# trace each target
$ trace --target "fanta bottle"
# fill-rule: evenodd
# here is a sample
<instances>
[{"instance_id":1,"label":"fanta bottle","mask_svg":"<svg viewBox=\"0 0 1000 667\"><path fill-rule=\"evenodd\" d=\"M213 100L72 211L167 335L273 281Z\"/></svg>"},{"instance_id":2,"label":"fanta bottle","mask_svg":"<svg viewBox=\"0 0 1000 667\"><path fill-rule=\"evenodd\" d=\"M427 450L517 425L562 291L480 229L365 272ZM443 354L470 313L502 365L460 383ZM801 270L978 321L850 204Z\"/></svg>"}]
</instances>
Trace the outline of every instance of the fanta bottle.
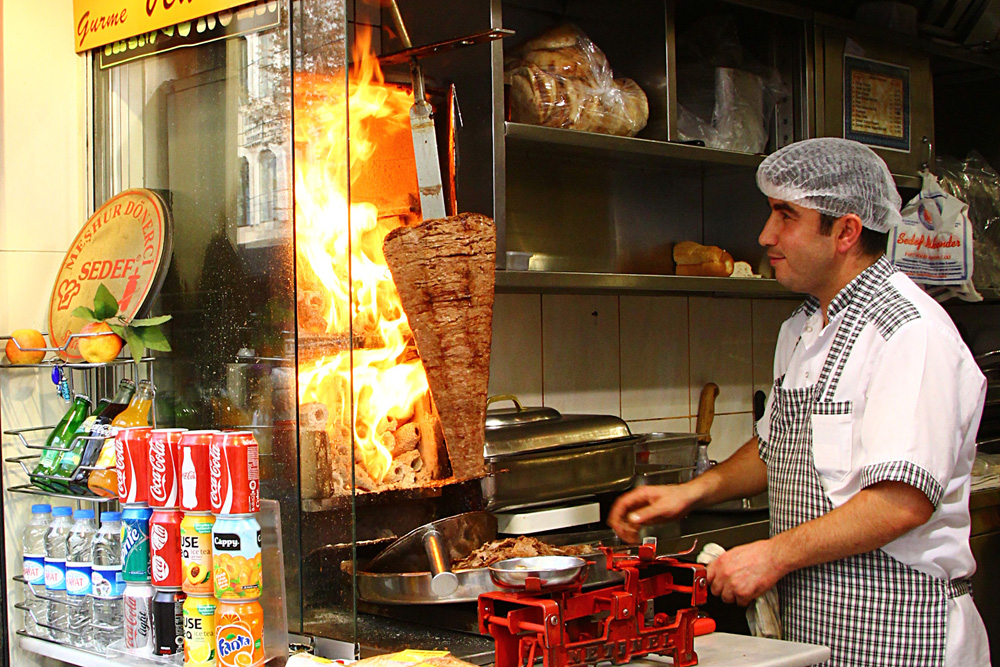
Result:
<instances>
[{"instance_id":1,"label":"fanta bottle","mask_svg":"<svg viewBox=\"0 0 1000 667\"><path fill-rule=\"evenodd\" d=\"M147 380L141 380L138 384L136 393L126 409L116 416L112 423L112 431L111 436L105 440L99 457L95 465L98 469L92 471L89 477L88 486L91 492L103 497L117 497L117 474L115 466L115 456L114 435L122 428L141 426L148 426L150 411L152 407L155 390L151 382Z\"/></svg>"}]
</instances>

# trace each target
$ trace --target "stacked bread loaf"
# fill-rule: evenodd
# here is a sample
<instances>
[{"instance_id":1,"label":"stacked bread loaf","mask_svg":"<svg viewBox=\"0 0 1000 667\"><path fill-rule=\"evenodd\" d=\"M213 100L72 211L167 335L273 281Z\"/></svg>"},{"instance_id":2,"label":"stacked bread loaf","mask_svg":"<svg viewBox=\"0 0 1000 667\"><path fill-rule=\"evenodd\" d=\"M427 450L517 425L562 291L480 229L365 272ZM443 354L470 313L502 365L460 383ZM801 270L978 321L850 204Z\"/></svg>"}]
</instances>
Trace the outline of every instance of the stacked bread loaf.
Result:
<instances>
[{"instance_id":1,"label":"stacked bread loaf","mask_svg":"<svg viewBox=\"0 0 1000 667\"><path fill-rule=\"evenodd\" d=\"M581 31L573 25L565 25L551 30L525 43L505 64L505 83L510 86L511 121L623 136L634 136L645 127L648 117L648 104L645 94L633 80L626 78L615 78L604 53Z\"/></svg>"}]
</instances>

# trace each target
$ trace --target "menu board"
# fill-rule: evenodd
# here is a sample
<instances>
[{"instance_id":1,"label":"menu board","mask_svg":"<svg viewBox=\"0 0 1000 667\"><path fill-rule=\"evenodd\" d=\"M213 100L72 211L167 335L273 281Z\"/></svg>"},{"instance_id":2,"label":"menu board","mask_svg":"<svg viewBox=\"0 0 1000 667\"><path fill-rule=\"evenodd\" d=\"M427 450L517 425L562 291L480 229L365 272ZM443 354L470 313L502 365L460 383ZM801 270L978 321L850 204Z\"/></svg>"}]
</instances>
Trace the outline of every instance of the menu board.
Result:
<instances>
[{"instance_id":1,"label":"menu board","mask_svg":"<svg viewBox=\"0 0 1000 667\"><path fill-rule=\"evenodd\" d=\"M904 151L910 151L910 111L909 68L845 54L844 63L844 137L874 146Z\"/></svg>"}]
</instances>

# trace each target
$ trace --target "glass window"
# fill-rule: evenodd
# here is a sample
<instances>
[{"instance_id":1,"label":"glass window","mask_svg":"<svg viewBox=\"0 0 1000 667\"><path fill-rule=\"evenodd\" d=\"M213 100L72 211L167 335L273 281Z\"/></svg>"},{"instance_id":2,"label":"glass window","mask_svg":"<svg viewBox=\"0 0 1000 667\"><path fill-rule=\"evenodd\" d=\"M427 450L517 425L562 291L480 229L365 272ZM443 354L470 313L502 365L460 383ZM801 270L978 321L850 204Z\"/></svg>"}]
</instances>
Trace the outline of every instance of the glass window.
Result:
<instances>
[{"instance_id":1,"label":"glass window","mask_svg":"<svg viewBox=\"0 0 1000 667\"><path fill-rule=\"evenodd\" d=\"M259 167L259 223L271 222L275 220L275 202L277 194L277 163L275 154L268 149L264 149L259 155L258 161Z\"/></svg>"}]
</instances>

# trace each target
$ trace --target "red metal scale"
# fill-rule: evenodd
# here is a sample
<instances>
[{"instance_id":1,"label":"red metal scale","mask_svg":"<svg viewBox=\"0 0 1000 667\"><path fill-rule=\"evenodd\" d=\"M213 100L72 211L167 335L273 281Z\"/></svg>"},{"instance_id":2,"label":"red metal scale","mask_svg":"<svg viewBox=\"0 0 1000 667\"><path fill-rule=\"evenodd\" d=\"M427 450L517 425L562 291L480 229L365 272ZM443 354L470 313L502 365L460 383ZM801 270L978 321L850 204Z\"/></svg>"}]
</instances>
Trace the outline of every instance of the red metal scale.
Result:
<instances>
[{"instance_id":1,"label":"red metal scale","mask_svg":"<svg viewBox=\"0 0 1000 667\"><path fill-rule=\"evenodd\" d=\"M531 667L540 654L544 667L579 667L605 661L623 664L634 658L653 653L672 657L676 667L695 665L698 661L693 646L693 636L714 630L714 621L697 618L697 605L706 603L707 585L704 566L655 555L655 544L643 544L636 555L619 554L602 547L607 559L607 568L624 573L624 583L583 593L582 581L556 588L543 588L537 578L529 577L525 588L481 594L478 599L479 629L495 638L495 667ZM649 622L646 618L647 601L672 593L690 594L691 606L674 614L658 613ZM681 570L689 574L692 585L676 584L674 578ZM642 571L650 569L656 572L642 577Z\"/></svg>"}]
</instances>

